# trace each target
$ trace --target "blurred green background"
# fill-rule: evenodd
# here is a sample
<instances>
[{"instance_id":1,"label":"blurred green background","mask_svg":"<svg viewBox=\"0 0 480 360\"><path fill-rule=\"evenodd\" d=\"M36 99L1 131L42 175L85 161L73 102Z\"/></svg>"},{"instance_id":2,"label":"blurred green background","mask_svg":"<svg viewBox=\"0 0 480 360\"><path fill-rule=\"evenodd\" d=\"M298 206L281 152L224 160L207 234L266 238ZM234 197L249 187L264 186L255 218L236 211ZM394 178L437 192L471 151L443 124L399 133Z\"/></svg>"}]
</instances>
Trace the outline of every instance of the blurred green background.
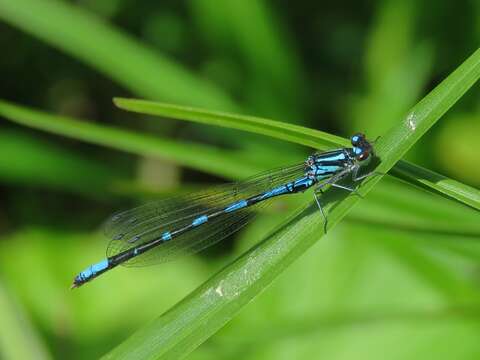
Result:
<instances>
[{"instance_id":1,"label":"blurred green background","mask_svg":"<svg viewBox=\"0 0 480 360\"><path fill-rule=\"evenodd\" d=\"M240 0L217 1L79 0L0 0L0 98L15 104L155 138L161 143L160 156L143 155L131 149L97 145L28 128L0 119L0 359L99 358L147 322L162 314L222 267L257 242L288 215L290 207L261 217L245 230L202 254L159 266L134 269L119 268L76 291L68 290L75 273L103 257L106 243L99 227L113 211L130 207L153 198L247 176L260 170L301 161L311 150L263 137L236 131L132 114L116 109L111 100L114 96L135 97L266 117L346 136L361 130L373 139L399 121L404 113L475 50L480 39L480 1L414 0L315 2ZM478 215L471 210L391 179L387 179L341 223L217 334L191 354L189 359L365 359L476 358L480 355L479 228ZM476 85L408 155L408 160L478 188L480 184L477 150L480 121L479 89ZM216 153L219 161L243 161L223 172L200 166L189 167L189 157L198 156L197 147Z\"/></svg>"}]
</instances>

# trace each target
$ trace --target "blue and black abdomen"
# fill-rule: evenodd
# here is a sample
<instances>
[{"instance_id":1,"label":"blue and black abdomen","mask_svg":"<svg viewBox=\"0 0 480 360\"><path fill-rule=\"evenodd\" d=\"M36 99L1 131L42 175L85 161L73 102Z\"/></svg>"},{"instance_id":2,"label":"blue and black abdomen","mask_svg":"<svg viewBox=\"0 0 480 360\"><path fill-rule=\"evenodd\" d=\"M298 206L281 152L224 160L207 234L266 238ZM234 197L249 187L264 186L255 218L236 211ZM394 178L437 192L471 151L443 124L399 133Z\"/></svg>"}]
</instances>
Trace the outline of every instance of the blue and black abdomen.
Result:
<instances>
[{"instance_id":1,"label":"blue and black abdomen","mask_svg":"<svg viewBox=\"0 0 480 360\"><path fill-rule=\"evenodd\" d=\"M79 286L106 271L121 264L128 266L139 266L169 261L181 255L197 252L221 240L233 232L238 230L254 217L256 209L275 197L305 191L320 180L338 173L350 160L347 152L342 149L310 156L305 163L267 173L243 182L219 187L213 190L182 196L145 205L113 216L105 226L105 234L112 239L107 247L107 259L86 269L75 278L74 285Z\"/></svg>"},{"instance_id":2,"label":"blue and black abdomen","mask_svg":"<svg viewBox=\"0 0 480 360\"><path fill-rule=\"evenodd\" d=\"M270 199L282 195L305 191L316 183L319 178L328 177L337 172L348 159L346 152L339 150L311 156L313 162L309 167L303 164L269 173L238 184L221 187L216 191L209 193L197 193L190 197L180 197L167 201L146 205L114 216L106 226L107 235L112 238L107 250L110 266L121 264L129 266L138 266L172 260L182 254L196 252L219 241L232 232L238 230L254 216L253 208L257 208ZM316 180L307 172L315 170Z\"/></svg>"},{"instance_id":3,"label":"blue and black abdomen","mask_svg":"<svg viewBox=\"0 0 480 360\"><path fill-rule=\"evenodd\" d=\"M118 264L131 261L138 264L139 260L144 263L149 261L145 253L154 248L162 248L162 255L159 259L156 251L148 255L157 262L168 261L170 257L175 257L180 253L196 252L215 242L219 241L230 233L242 227L254 214L252 207L257 207L271 198L282 195L306 190L315 182L306 176L297 179L252 196L229 203L223 206L212 208L198 206L199 211L193 212L198 215L185 218L181 221L166 222L169 226L159 227L150 232L145 231L133 237L131 243L134 244L143 238L143 243L139 242L137 245L108 257L111 265L115 266ZM191 241L192 237L203 238L202 241ZM191 212L197 205L192 204L190 208ZM221 203L219 198L217 203ZM229 222L233 225L228 226Z\"/></svg>"},{"instance_id":4,"label":"blue and black abdomen","mask_svg":"<svg viewBox=\"0 0 480 360\"><path fill-rule=\"evenodd\" d=\"M107 259L89 267L75 277L73 287L77 287L118 265L137 266L169 261L181 255L197 252L221 240L244 226L254 215L254 210L266 203L272 198L283 195L303 192L316 184L320 186L331 185L349 173L356 174L359 167L369 159L373 153L373 148L363 134L356 134L351 138L352 148L345 148L312 155L303 163L293 166L270 171L239 183L222 186L206 191L183 195L149 204L112 216L105 226L105 233L111 240L107 249ZM319 199L315 196L318 205L325 218Z\"/></svg>"},{"instance_id":5,"label":"blue and black abdomen","mask_svg":"<svg viewBox=\"0 0 480 360\"><path fill-rule=\"evenodd\" d=\"M301 163L291 167L268 172L239 183L220 186L210 190L187 195L183 195L149 204L113 216L105 226L105 233L111 240L107 249L107 256L111 262L131 266L140 266L174 260L180 255L194 253L221 240L226 236L239 229L254 217L255 211L271 198L288 193L302 191L312 184L310 179L298 180L303 178L305 173L305 165Z\"/></svg>"}]
</instances>

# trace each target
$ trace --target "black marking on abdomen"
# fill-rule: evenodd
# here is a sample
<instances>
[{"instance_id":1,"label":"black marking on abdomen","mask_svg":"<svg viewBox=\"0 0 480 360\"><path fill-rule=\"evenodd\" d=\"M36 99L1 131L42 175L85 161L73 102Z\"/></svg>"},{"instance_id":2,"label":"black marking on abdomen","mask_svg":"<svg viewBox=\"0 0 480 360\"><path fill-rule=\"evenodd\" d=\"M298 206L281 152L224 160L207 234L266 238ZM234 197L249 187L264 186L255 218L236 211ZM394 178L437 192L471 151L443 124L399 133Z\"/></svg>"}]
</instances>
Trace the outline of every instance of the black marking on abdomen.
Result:
<instances>
[{"instance_id":1,"label":"black marking on abdomen","mask_svg":"<svg viewBox=\"0 0 480 360\"><path fill-rule=\"evenodd\" d=\"M160 237L130 249L108 258L109 262L113 267L118 265L142 254L168 241L174 240L177 237L185 233L201 226L216 217L231 213L244 209L261 202L277 196L303 191L309 187L302 183L296 184L298 182L311 180L313 185L313 180L306 176L305 177L278 187L246 199L233 202L225 207L212 213L199 216L193 219L191 223L176 230L168 231L163 232ZM287 191L282 192L282 188ZM265 197L268 194L272 195Z\"/></svg>"}]
</instances>

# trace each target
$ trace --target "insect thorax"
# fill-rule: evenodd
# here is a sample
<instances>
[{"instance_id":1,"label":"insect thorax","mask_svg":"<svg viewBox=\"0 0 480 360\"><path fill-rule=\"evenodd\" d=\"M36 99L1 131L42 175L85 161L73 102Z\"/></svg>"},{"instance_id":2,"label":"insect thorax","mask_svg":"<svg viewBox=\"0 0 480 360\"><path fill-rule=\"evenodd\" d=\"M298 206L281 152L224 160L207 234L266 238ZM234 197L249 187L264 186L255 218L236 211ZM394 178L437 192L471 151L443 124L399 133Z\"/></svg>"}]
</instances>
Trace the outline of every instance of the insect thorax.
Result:
<instances>
[{"instance_id":1,"label":"insect thorax","mask_svg":"<svg viewBox=\"0 0 480 360\"><path fill-rule=\"evenodd\" d=\"M305 163L305 173L308 177L316 180L317 181L330 177L348 168L355 166L355 159L349 148L345 148L312 155L308 157Z\"/></svg>"}]
</instances>

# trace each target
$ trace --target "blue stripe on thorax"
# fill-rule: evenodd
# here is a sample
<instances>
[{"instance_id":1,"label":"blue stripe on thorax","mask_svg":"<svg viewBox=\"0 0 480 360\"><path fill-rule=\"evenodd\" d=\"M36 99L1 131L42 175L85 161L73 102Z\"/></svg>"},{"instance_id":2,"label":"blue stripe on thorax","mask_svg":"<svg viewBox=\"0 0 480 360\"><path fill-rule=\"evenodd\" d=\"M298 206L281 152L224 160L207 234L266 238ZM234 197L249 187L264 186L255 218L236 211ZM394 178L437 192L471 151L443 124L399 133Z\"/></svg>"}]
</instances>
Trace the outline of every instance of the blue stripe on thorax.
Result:
<instances>
[{"instance_id":1,"label":"blue stripe on thorax","mask_svg":"<svg viewBox=\"0 0 480 360\"><path fill-rule=\"evenodd\" d=\"M326 166L317 166L315 170L315 177L318 181L319 180L325 179L331 177L337 173L344 169L344 167L336 165L328 165Z\"/></svg>"},{"instance_id":2,"label":"blue stripe on thorax","mask_svg":"<svg viewBox=\"0 0 480 360\"><path fill-rule=\"evenodd\" d=\"M335 165L321 165L317 167L317 171L320 175L323 173L331 173L329 174L335 173L343 169L344 168L343 166Z\"/></svg>"},{"instance_id":3,"label":"blue stripe on thorax","mask_svg":"<svg viewBox=\"0 0 480 360\"><path fill-rule=\"evenodd\" d=\"M338 151L327 152L329 153L320 154L316 156L315 161L317 163L323 163L334 162L343 161L347 160L346 153L342 150L336 150Z\"/></svg>"}]
</instances>

